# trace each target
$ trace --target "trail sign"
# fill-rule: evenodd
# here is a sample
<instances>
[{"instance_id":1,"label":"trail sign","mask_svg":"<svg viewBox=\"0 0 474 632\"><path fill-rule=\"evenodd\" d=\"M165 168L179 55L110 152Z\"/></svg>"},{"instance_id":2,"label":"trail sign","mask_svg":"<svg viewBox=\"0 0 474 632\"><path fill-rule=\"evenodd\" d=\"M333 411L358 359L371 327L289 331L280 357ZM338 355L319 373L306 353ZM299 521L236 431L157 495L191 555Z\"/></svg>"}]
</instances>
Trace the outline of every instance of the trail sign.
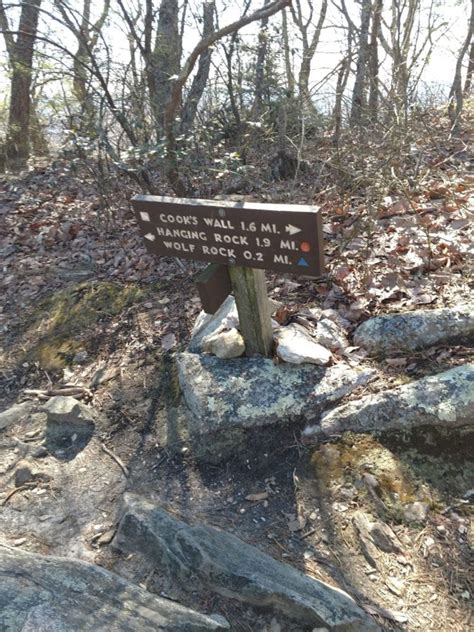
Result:
<instances>
[{"instance_id":1,"label":"trail sign","mask_svg":"<svg viewBox=\"0 0 474 632\"><path fill-rule=\"evenodd\" d=\"M149 252L157 255L187 258L236 266L273 270L319 277L323 272L323 248L321 216L318 207L310 206L205 200L142 195L137 195L131 200Z\"/></svg>"}]
</instances>

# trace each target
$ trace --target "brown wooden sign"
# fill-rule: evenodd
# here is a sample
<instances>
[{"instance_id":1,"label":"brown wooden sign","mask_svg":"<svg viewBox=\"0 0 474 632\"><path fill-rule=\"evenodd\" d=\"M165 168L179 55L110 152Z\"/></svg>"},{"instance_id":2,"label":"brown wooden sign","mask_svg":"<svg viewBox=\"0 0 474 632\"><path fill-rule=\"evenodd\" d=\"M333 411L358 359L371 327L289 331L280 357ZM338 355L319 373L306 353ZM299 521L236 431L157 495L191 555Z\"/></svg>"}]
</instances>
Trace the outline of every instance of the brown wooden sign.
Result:
<instances>
[{"instance_id":1,"label":"brown wooden sign","mask_svg":"<svg viewBox=\"0 0 474 632\"><path fill-rule=\"evenodd\" d=\"M161 256L172 256L236 266L240 266L315 276L323 274L323 246L321 217L318 207L310 206L203 200L142 195L137 195L131 200L149 252Z\"/></svg>"}]
</instances>

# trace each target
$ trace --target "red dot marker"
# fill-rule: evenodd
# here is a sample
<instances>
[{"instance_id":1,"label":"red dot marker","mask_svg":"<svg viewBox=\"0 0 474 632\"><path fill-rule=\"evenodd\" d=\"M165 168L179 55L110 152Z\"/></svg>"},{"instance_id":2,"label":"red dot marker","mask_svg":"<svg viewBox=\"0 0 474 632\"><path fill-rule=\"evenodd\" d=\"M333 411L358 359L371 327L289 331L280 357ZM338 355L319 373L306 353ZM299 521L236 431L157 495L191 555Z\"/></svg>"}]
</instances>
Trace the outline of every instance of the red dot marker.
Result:
<instances>
[{"instance_id":1,"label":"red dot marker","mask_svg":"<svg viewBox=\"0 0 474 632\"><path fill-rule=\"evenodd\" d=\"M310 244L307 242L302 242L300 246L300 250L304 252L310 252L311 248Z\"/></svg>"}]
</instances>

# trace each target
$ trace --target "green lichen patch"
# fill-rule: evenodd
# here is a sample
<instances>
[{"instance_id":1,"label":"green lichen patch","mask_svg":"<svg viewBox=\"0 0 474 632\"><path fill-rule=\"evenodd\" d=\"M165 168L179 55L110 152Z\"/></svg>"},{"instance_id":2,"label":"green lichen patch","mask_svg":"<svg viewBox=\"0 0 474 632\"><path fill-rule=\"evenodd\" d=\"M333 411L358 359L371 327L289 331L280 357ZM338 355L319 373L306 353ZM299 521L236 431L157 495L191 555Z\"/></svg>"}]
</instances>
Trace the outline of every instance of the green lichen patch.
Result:
<instances>
[{"instance_id":1,"label":"green lichen patch","mask_svg":"<svg viewBox=\"0 0 474 632\"><path fill-rule=\"evenodd\" d=\"M474 460L461 453L454 455L447 451L438 454L428 453L424 446L409 446L405 444L390 448L379 440L369 435L355 435L347 434L339 442L325 444L313 453L311 460L320 490L324 494L333 497L337 496L339 490L344 487L355 487L358 491L359 500L368 504L375 513L380 513L381 507L385 507L386 517L399 523L404 520L404 506L419 501L427 504L429 508L436 510L443 506L447 499L454 496L460 496L474 484ZM378 484L376 494L382 502L377 502L365 483L364 477L367 473L375 478Z\"/></svg>"},{"instance_id":2,"label":"green lichen patch","mask_svg":"<svg viewBox=\"0 0 474 632\"><path fill-rule=\"evenodd\" d=\"M48 370L59 369L71 363L74 356L79 350L86 350L91 357L95 356L99 349L103 325L122 313L129 307L144 298L144 291L136 285L123 285L107 282L84 283L56 292L39 303L22 338L29 341L34 340L26 354L24 359L31 362L38 362L41 367Z\"/></svg>"}]
</instances>

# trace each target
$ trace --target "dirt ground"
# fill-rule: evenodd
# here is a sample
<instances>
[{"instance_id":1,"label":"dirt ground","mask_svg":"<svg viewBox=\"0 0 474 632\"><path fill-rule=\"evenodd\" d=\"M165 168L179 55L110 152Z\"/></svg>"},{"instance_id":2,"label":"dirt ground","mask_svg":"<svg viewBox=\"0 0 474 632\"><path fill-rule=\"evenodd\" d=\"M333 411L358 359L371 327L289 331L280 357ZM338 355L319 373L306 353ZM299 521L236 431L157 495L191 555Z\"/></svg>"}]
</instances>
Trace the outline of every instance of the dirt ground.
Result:
<instances>
[{"instance_id":1,"label":"dirt ground","mask_svg":"<svg viewBox=\"0 0 474 632\"><path fill-rule=\"evenodd\" d=\"M464 631L472 629L472 500L474 496L474 462L472 435L454 434L446 436L426 430L410 436L346 436L315 448L301 444L299 426L282 433L264 429L257 445L217 467L196 463L187 443L173 353L185 347L200 306L192 280L199 265L171 260L149 261L138 249L139 237L129 230L131 219L124 209L124 226L108 226L107 231L90 219L96 194L75 179L64 175L62 199L53 198L54 184L47 173L37 173L22 181L5 181L0 189L3 271L1 410L16 401L34 400L39 406L50 390L73 387L98 415L94 434L81 451L65 459L40 450L44 436L44 417L40 412L0 433L0 536L5 542L33 551L79 557L110 568L150 590L206 612L222 613L237 631L282 632L301 629L275 614L254 611L234 600L174 585L144 558L119 555L111 546L125 490L141 494L185 520L216 525L315 577L345 589L387 629L407 630ZM458 346L438 349L379 366L382 377L369 387L376 390L471 359L472 349ZM332 290L307 280L269 276L270 293L293 307L323 305ZM397 544L392 552L368 551L355 525L360 511L392 528ZM406 519L405 506L417 502L427 507L427 515L416 522ZM25 461L35 470L35 479L15 482L15 473ZM460 272L455 283L469 291L466 276ZM368 306L354 306L354 296L346 301L360 316ZM78 205L70 217L71 204Z\"/></svg>"}]
</instances>

